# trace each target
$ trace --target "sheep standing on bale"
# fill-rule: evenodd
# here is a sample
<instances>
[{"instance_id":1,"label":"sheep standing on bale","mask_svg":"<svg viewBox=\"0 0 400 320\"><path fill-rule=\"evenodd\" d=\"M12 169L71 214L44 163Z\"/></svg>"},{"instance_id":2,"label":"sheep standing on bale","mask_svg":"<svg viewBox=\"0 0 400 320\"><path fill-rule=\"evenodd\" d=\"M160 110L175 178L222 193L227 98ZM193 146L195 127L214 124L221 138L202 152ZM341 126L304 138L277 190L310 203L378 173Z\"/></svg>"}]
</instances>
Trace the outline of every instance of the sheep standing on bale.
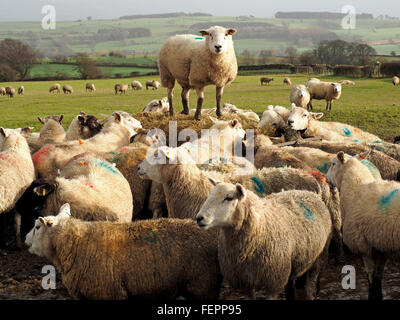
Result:
<instances>
[{"instance_id":1,"label":"sheep standing on bale","mask_svg":"<svg viewBox=\"0 0 400 320\"><path fill-rule=\"evenodd\" d=\"M88 91L92 92L96 91L95 85L92 83L86 83L86 87L84 88L86 88L86 92Z\"/></svg>"},{"instance_id":2,"label":"sheep standing on bale","mask_svg":"<svg viewBox=\"0 0 400 320\"><path fill-rule=\"evenodd\" d=\"M228 85L236 78L238 70L237 61L233 45L232 36L237 31L234 29L227 29L223 27L215 26L205 30L201 30L200 33L203 37L199 37L194 35L179 35L169 38L162 47L159 57L159 68L163 87L168 87L168 96L170 107L170 114L174 115L173 98L173 92L176 79L182 87L182 92L181 94L184 114L189 114L189 93L192 88L196 89L198 99L195 117L196 121L200 119L202 105L204 98L204 88L208 85L216 85L216 113L219 118L221 115L221 103L224 87Z\"/></svg>"},{"instance_id":3,"label":"sheep standing on bale","mask_svg":"<svg viewBox=\"0 0 400 320\"><path fill-rule=\"evenodd\" d=\"M392 82L394 86L399 86L400 80L400 78L396 76L395 75L392 79Z\"/></svg>"},{"instance_id":4,"label":"sheep standing on bale","mask_svg":"<svg viewBox=\"0 0 400 320\"><path fill-rule=\"evenodd\" d=\"M11 98L13 98L15 95L15 88L9 86L5 88L6 92L6 96L7 95Z\"/></svg>"},{"instance_id":5,"label":"sheep standing on bale","mask_svg":"<svg viewBox=\"0 0 400 320\"><path fill-rule=\"evenodd\" d=\"M286 85L291 86L292 82L291 84L291 79L289 77L285 77L283 80L283 84Z\"/></svg>"},{"instance_id":6,"label":"sheep standing on bale","mask_svg":"<svg viewBox=\"0 0 400 320\"><path fill-rule=\"evenodd\" d=\"M337 83L325 82L318 82L314 81L309 84L307 88L310 94L310 100L309 104L307 108L313 110L312 103L312 99L322 100L326 100L327 104L326 105L326 110L331 110L332 104L332 100L338 100L341 95L341 88L342 90L341 84Z\"/></svg>"},{"instance_id":7,"label":"sheep standing on bale","mask_svg":"<svg viewBox=\"0 0 400 320\"><path fill-rule=\"evenodd\" d=\"M1 95L5 96L6 94L6 89L4 87L0 87L0 95Z\"/></svg>"},{"instance_id":8,"label":"sheep standing on bale","mask_svg":"<svg viewBox=\"0 0 400 320\"><path fill-rule=\"evenodd\" d=\"M272 78L265 77L261 77L260 80L260 81L262 87L265 83L265 85L269 85L270 83L271 82L275 80Z\"/></svg>"},{"instance_id":9,"label":"sheep standing on bale","mask_svg":"<svg viewBox=\"0 0 400 320\"><path fill-rule=\"evenodd\" d=\"M369 282L369 293L368 298L372 300L382 300L382 279L385 265L388 259L399 260L400 246L399 235L400 221L400 200L399 195L400 183L394 181L376 180L357 158L345 159L343 152L339 152L332 160L327 176L328 181L340 189L341 201L341 206L343 214L343 238L344 242L352 252L360 255L363 259Z\"/></svg>"},{"instance_id":10,"label":"sheep standing on bale","mask_svg":"<svg viewBox=\"0 0 400 320\"><path fill-rule=\"evenodd\" d=\"M142 90L143 88L143 86L140 81L135 80L131 82L131 86L132 90Z\"/></svg>"},{"instance_id":11,"label":"sheep standing on bale","mask_svg":"<svg viewBox=\"0 0 400 320\"><path fill-rule=\"evenodd\" d=\"M64 85L63 88L64 95L65 94L69 94L67 93L72 94L74 92L72 86L68 85Z\"/></svg>"},{"instance_id":12,"label":"sheep standing on bale","mask_svg":"<svg viewBox=\"0 0 400 320\"><path fill-rule=\"evenodd\" d=\"M149 80L151 81L146 81L146 90L150 89L149 88L149 87L154 89L152 90L158 90L158 88L159 88L161 84L158 81L154 80Z\"/></svg>"},{"instance_id":13,"label":"sheep standing on bale","mask_svg":"<svg viewBox=\"0 0 400 320\"><path fill-rule=\"evenodd\" d=\"M291 88L290 95L290 102L295 104L295 105L299 107L306 108L310 102L310 94L306 86L302 85L296 85Z\"/></svg>"},{"instance_id":14,"label":"sheep standing on bale","mask_svg":"<svg viewBox=\"0 0 400 320\"><path fill-rule=\"evenodd\" d=\"M249 291L255 300L255 290L265 289L267 294L268 298L275 298L285 289L286 299L295 299L295 294L294 286L296 279L304 275L306 280L305 285L307 299L315 299L320 273L326 263L332 228L331 218L325 205L316 194L306 191L288 191L275 194L269 199L260 199L256 195L239 184L219 183L218 182L196 216L199 227L206 230L212 228L219 228L218 251L218 257L223 277L235 288Z\"/></svg>"},{"instance_id":15,"label":"sheep standing on bale","mask_svg":"<svg viewBox=\"0 0 400 320\"><path fill-rule=\"evenodd\" d=\"M68 204L64 204L58 215L37 219L35 226L26 238L26 243L29 247L29 252L46 258L57 267L62 276L63 283L72 297L79 299L99 299L103 300L136 298L157 299L175 299L182 295L185 299L210 300L218 298L221 281L217 258L217 244L212 233L199 230L194 221L188 220L160 219L134 222L130 223L86 222L71 218L70 215L74 216L74 211L70 212Z\"/></svg>"},{"instance_id":16,"label":"sheep standing on bale","mask_svg":"<svg viewBox=\"0 0 400 320\"><path fill-rule=\"evenodd\" d=\"M53 85L52 85L49 90L50 93L53 93L57 91L57 93L60 93L61 91L61 85L57 83Z\"/></svg>"},{"instance_id":17,"label":"sheep standing on bale","mask_svg":"<svg viewBox=\"0 0 400 320\"><path fill-rule=\"evenodd\" d=\"M23 95L24 93L24 86L19 86L18 89L18 95Z\"/></svg>"}]
</instances>

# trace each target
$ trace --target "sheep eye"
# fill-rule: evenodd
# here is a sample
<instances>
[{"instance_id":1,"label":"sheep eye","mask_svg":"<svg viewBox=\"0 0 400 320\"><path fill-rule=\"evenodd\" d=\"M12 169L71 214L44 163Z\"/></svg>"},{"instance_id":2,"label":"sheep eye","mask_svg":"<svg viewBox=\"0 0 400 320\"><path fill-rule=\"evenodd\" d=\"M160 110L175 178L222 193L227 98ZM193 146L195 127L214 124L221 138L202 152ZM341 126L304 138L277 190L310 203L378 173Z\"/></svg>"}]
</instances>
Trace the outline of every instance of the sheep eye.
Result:
<instances>
[{"instance_id":1,"label":"sheep eye","mask_svg":"<svg viewBox=\"0 0 400 320\"><path fill-rule=\"evenodd\" d=\"M335 166L335 163L332 163L332 166Z\"/></svg>"},{"instance_id":2,"label":"sheep eye","mask_svg":"<svg viewBox=\"0 0 400 320\"><path fill-rule=\"evenodd\" d=\"M306 117L308 115L303 115L303 117Z\"/></svg>"},{"instance_id":3,"label":"sheep eye","mask_svg":"<svg viewBox=\"0 0 400 320\"><path fill-rule=\"evenodd\" d=\"M224 201L232 201L233 199L234 198L229 196L225 198Z\"/></svg>"},{"instance_id":4,"label":"sheep eye","mask_svg":"<svg viewBox=\"0 0 400 320\"><path fill-rule=\"evenodd\" d=\"M38 230L40 229L40 226L37 226L35 227L37 231Z\"/></svg>"}]
</instances>

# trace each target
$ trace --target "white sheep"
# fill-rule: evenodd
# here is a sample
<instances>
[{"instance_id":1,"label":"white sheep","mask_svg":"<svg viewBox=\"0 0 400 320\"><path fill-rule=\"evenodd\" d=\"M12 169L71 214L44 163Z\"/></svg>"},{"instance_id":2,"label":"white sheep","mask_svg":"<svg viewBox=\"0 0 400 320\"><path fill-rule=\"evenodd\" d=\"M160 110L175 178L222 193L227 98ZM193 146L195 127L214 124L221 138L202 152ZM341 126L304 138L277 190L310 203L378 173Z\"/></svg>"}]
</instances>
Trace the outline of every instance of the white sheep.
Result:
<instances>
[{"instance_id":1,"label":"white sheep","mask_svg":"<svg viewBox=\"0 0 400 320\"><path fill-rule=\"evenodd\" d=\"M306 86L302 85L296 85L291 88L290 95L290 102L295 104L295 105L299 107L306 108L308 105L310 101L310 94Z\"/></svg>"},{"instance_id":2,"label":"white sheep","mask_svg":"<svg viewBox=\"0 0 400 320\"><path fill-rule=\"evenodd\" d=\"M25 91L24 85L23 87L22 85L18 87L18 93L19 95L23 95L24 93L24 89Z\"/></svg>"},{"instance_id":3,"label":"white sheep","mask_svg":"<svg viewBox=\"0 0 400 320\"><path fill-rule=\"evenodd\" d=\"M195 119L199 121L204 97L204 88L208 85L216 85L217 116L221 117L221 101L224 87L228 85L236 78L238 70L237 61L233 45L232 36L237 31L234 29L228 29L219 26L215 26L205 30L201 30L200 33L203 37L199 37L195 35L177 35L172 37L167 40L161 49L158 62L161 78L162 86L168 88L168 96L170 107L170 114L174 115L173 98L173 92L176 79L183 89L181 94L184 114L189 114L189 94L191 89L195 87L197 94L197 105Z\"/></svg>"},{"instance_id":4,"label":"white sheep","mask_svg":"<svg viewBox=\"0 0 400 320\"><path fill-rule=\"evenodd\" d=\"M85 86L86 92L88 91L92 92L96 91L95 85L92 83L86 83L86 88Z\"/></svg>"},{"instance_id":5,"label":"white sheep","mask_svg":"<svg viewBox=\"0 0 400 320\"><path fill-rule=\"evenodd\" d=\"M64 95L65 94L69 94L67 93L72 94L74 92L72 86L68 85L64 85L63 88Z\"/></svg>"},{"instance_id":6,"label":"white sheep","mask_svg":"<svg viewBox=\"0 0 400 320\"><path fill-rule=\"evenodd\" d=\"M4 87L0 87L0 95L1 95L5 96L6 94L6 89Z\"/></svg>"},{"instance_id":7,"label":"white sheep","mask_svg":"<svg viewBox=\"0 0 400 320\"><path fill-rule=\"evenodd\" d=\"M284 127L290 114L290 110L287 109L281 106L277 106L269 105L265 111L264 111L261 119L258 125L259 128L268 128L272 126L275 129Z\"/></svg>"},{"instance_id":8,"label":"white sheep","mask_svg":"<svg viewBox=\"0 0 400 320\"><path fill-rule=\"evenodd\" d=\"M306 83L306 85L307 89L309 85L316 82L320 82L321 81L317 78L309 78L309 79Z\"/></svg>"},{"instance_id":9,"label":"white sheep","mask_svg":"<svg viewBox=\"0 0 400 320\"><path fill-rule=\"evenodd\" d=\"M392 79L392 82L394 86L399 86L400 80L400 78L396 76L395 75Z\"/></svg>"},{"instance_id":10,"label":"white sheep","mask_svg":"<svg viewBox=\"0 0 400 320\"><path fill-rule=\"evenodd\" d=\"M321 82L314 81L310 82L307 88L310 94L310 101L307 107L313 110L312 103L312 99L322 100L326 100L327 104L326 105L326 110L331 110L332 104L332 100L338 100L341 96L342 85L340 83L328 82Z\"/></svg>"},{"instance_id":11,"label":"white sheep","mask_svg":"<svg viewBox=\"0 0 400 320\"><path fill-rule=\"evenodd\" d=\"M4 89L6 90L6 95L7 95L11 98L13 98L15 95L15 88L8 86Z\"/></svg>"},{"instance_id":12,"label":"white sheep","mask_svg":"<svg viewBox=\"0 0 400 320\"><path fill-rule=\"evenodd\" d=\"M143 86L140 81L135 80L131 82L131 86L132 90L142 90L143 88Z\"/></svg>"},{"instance_id":13,"label":"white sheep","mask_svg":"<svg viewBox=\"0 0 400 320\"><path fill-rule=\"evenodd\" d=\"M296 279L304 275L306 280L305 287L308 300L316 297L318 277L326 260L332 231L332 224L330 215L325 205L315 193L297 190L278 193L262 199L252 192L245 189L241 184L217 183L196 216L199 227L203 229L219 228L218 255L222 274L232 287L250 291L254 299L256 290L265 289L268 298L275 298L286 288L286 296L287 300L295 298L294 285Z\"/></svg>"},{"instance_id":14,"label":"white sheep","mask_svg":"<svg viewBox=\"0 0 400 320\"><path fill-rule=\"evenodd\" d=\"M50 93L57 91L57 93L60 93L61 91L61 85L59 83L55 83L57 84L52 85L49 90Z\"/></svg>"},{"instance_id":15,"label":"white sheep","mask_svg":"<svg viewBox=\"0 0 400 320\"><path fill-rule=\"evenodd\" d=\"M355 82L354 81L346 80L341 80L339 83L343 85L349 85L354 86L355 84Z\"/></svg>"},{"instance_id":16,"label":"white sheep","mask_svg":"<svg viewBox=\"0 0 400 320\"><path fill-rule=\"evenodd\" d=\"M242 116L250 120L259 121L260 121L260 119L259 117L254 111L250 110L244 110L239 108L232 104L226 103L224 103L224 104L221 111L223 115L224 113L229 114L236 114L240 116Z\"/></svg>"},{"instance_id":17,"label":"white sheep","mask_svg":"<svg viewBox=\"0 0 400 320\"><path fill-rule=\"evenodd\" d=\"M382 300L382 289L381 284L385 265L388 259L399 260L400 244L398 235L400 226L400 183L394 181L376 180L369 171L359 160L357 155L347 160L342 152L332 159L330 168L327 174L327 180L340 190L341 205L343 216L343 238L344 242L352 252L360 255L363 259L369 282L369 293L368 298L372 300Z\"/></svg>"},{"instance_id":18,"label":"white sheep","mask_svg":"<svg viewBox=\"0 0 400 320\"><path fill-rule=\"evenodd\" d=\"M143 110L143 112L154 112L161 113L168 112L169 110L169 104L168 99L169 98L165 97L161 99L155 99L148 103L146 107Z\"/></svg>"},{"instance_id":19,"label":"white sheep","mask_svg":"<svg viewBox=\"0 0 400 320\"><path fill-rule=\"evenodd\" d=\"M149 80L151 81L146 81L146 89L147 91L149 87L153 88L153 90L158 90L158 88L159 88L161 84L158 81L154 80Z\"/></svg>"}]
</instances>

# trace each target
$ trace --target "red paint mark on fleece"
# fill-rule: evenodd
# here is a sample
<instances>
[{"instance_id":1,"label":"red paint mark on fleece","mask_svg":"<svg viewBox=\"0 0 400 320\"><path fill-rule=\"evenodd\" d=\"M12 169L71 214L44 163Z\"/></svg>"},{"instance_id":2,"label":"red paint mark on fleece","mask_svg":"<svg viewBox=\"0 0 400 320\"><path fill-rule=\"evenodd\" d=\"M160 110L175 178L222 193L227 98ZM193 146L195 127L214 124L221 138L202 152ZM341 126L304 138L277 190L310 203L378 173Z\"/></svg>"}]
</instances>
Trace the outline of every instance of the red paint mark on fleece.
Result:
<instances>
[{"instance_id":1,"label":"red paint mark on fleece","mask_svg":"<svg viewBox=\"0 0 400 320\"><path fill-rule=\"evenodd\" d=\"M35 153L32 157L33 162L35 165L42 160L45 155L54 148L54 145L49 145L49 146L41 148L40 150Z\"/></svg>"},{"instance_id":2,"label":"red paint mark on fleece","mask_svg":"<svg viewBox=\"0 0 400 320\"><path fill-rule=\"evenodd\" d=\"M85 185L92 189L94 189L94 186L88 182L87 182L83 184L85 184Z\"/></svg>"},{"instance_id":3,"label":"red paint mark on fleece","mask_svg":"<svg viewBox=\"0 0 400 320\"><path fill-rule=\"evenodd\" d=\"M16 159L15 158L10 156L10 155L4 153L0 153L0 160L4 160L11 163L15 164L16 163Z\"/></svg>"},{"instance_id":4,"label":"red paint mark on fleece","mask_svg":"<svg viewBox=\"0 0 400 320\"><path fill-rule=\"evenodd\" d=\"M325 182L325 175L318 171L314 171L313 170L309 171L310 174L320 182Z\"/></svg>"},{"instance_id":5,"label":"red paint mark on fleece","mask_svg":"<svg viewBox=\"0 0 400 320\"><path fill-rule=\"evenodd\" d=\"M81 139L78 139L78 143L81 145L84 143Z\"/></svg>"}]
</instances>

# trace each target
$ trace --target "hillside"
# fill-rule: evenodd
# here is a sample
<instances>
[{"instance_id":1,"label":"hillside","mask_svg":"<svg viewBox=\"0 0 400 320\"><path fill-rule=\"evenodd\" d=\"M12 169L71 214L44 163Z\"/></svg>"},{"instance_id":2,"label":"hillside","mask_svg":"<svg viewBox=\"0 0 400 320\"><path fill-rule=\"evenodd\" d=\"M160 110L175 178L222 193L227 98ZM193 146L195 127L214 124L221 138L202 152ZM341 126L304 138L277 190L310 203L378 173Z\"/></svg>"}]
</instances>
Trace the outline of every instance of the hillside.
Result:
<instances>
[{"instance_id":1,"label":"hillside","mask_svg":"<svg viewBox=\"0 0 400 320\"><path fill-rule=\"evenodd\" d=\"M279 54L283 53L286 47L295 46L300 51L312 48L314 44L322 40L330 40L339 38L348 41L360 40L368 42L377 50L378 54L389 54L393 51L400 55L400 21L396 19L358 19L356 29L352 30L345 30L341 28L341 19L309 19L234 17L218 17L205 14L184 14L170 17L156 15L149 17L128 16L124 18L111 20L101 20L58 22L55 30L42 30L40 22L0 22L0 39L9 38L21 39L43 52L45 56L53 57L59 55L72 55L77 52L85 52L91 55L107 53L111 50L119 50L129 55L148 53L156 54L167 37L177 33L195 33L202 28L217 24L237 28L239 32L235 36L235 46L238 53L246 49L257 54L260 50L273 49Z\"/></svg>"}]
</instances>

